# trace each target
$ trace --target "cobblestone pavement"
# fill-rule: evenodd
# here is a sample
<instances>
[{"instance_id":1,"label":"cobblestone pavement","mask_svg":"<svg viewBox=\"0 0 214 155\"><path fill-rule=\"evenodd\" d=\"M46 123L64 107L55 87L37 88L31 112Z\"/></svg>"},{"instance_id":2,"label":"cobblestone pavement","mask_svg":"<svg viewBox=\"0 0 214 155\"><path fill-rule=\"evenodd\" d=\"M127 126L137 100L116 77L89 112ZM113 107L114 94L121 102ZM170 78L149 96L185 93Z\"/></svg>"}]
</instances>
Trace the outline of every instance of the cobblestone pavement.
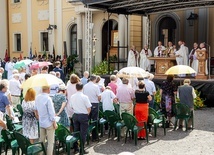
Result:
<instances>
[{"instance_id":1,"label":"cobblestone pavement","mask_svg":"<svg viewBox=\"0 0 214 155\"><path fill-rule=\"evenodd\" d=\"M195 111L195 129L186 131L179 130L173 131L172 128L168 128L166 136L165 137L162 128L158 128L157 138L149 137L149 142L147 145L145 140L139 140L137 146L134 145L134 141L129 138L125 145L123 138L119 143L116 139L112 138L108 139L106 134L99 143L95 143L90 142L90 145L85 148L90 152L89 155L114 155L118 154L122 152L131 152L136 155L167 155L214 155L214 108L207 108Z\"/></svg>"}]
</instances>

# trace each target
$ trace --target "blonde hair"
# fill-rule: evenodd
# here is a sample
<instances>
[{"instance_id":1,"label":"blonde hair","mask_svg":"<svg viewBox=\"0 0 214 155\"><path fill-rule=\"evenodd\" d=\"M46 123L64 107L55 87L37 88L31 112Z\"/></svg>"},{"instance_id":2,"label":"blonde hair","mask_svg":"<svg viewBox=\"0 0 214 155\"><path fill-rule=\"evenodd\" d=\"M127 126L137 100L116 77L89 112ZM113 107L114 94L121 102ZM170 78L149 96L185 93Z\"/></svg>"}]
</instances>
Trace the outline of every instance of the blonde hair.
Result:
<instances>
[{"instance_id":1,"label":"blonde hair","mask_svg":"<svg viewBox=\"0 0 214 155\"><path fill-rule=\"evenodd\" d=\"M99 83L101 79L101 77L100 76L96 76L96 83Z\"/></svg>"},{"instance_id":2,"label":"blonde hair","mask_svg":"<svg viewBox=\"0 0 214 155\"><path fill-rule=\"evenodd\" d=\"M42 91L46 91L46 90L50 89L50 86L42 86Z\"/></svg>"},{"instance_id":3,"label":"blonde hair","mask_svg":"<svg viewBox=\"0 0 214 155\"><path fill-rule=\"evenodd\" d=\"M30 88L29 88L26 93L24 100L27 102L28 101L34 101L35 99L36 93L34 89Z\"/></svg>"},{"instance_id":4,"label":"blonde hair","mask_svg":"<svg viewBox=\"0 0 214 155\"><path fill-rule=\"evenodd\" d=\"M117 75L111 75L110 77L110 81L115 81L117 77L115 76Z\"/></svg>"}]
</instances>

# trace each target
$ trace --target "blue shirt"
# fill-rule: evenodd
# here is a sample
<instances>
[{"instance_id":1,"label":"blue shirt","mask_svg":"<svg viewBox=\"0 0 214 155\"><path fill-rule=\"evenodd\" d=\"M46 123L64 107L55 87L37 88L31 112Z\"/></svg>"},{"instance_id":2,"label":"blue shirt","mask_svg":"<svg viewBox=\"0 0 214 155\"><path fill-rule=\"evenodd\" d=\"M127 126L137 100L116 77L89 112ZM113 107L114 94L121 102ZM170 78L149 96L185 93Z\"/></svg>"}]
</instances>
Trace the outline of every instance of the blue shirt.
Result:
<instances>
[{"instance_id":1,"label":"blue shirt","mask_svg":"<svg viewBox=\"0 0 214 155\"><path fill-rule=\"evenodd\" d=\"M5 113L6 110L5 109L6 106L10 104L8 99L4 92L0 91L0 111L4 113Z\"/></svg>"},{"instance_id":2,"label":"blue shirt","mask_svg":"<svg viewBox=\"0 0 214 155\"><path fill-rule=\"evenodd\" d=\"M63 70L60 68L56 67L52 70L55 72L60 72L60 78L64 83L65 81L65 76Z\"/></svg>"},{"instance_id":3,"label":"blue shirt","mask_svg":"<svg viewBox=\"0 0 214 155\"><path fill-rule=\"evenodd\" d=\"M156 92L156 88L154 82L148 79L144 79L145 87L146 87L146 91L148 91L150 95L153 95L154 92Z\"/></svg>"},{"instance_id":4,"label":"blue shirt","mask_svg":"<svg viewBox=\"0 0 214 155\"><path fill-rule=\"evenodd\" d=\"M42 93L38 95L35 100L35 110L39 111L38 112L39 118L39 123L40 127L45 128L47 128L51 126L55 120L55 112L52 100L49 96L50 95L46 93Z\"/></svg>"},{"instance_id":5,"label":"blue shirt","mask_svg":"<svg viewBox=\"0 0 214 155\"><path fill-rule=\"evenodd\" d=\"M81 78L80 82L84 85L88 83L88 79L84 77L82 78Z\"/></svg>"}]
</instances>

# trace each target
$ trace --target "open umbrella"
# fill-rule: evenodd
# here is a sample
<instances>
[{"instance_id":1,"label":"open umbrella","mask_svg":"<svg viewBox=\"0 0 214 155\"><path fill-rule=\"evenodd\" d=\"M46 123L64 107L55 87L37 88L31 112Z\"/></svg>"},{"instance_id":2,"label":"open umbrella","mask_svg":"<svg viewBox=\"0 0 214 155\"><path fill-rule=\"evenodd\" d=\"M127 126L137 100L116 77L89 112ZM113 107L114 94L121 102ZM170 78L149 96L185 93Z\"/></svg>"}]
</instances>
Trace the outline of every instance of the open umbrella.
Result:
<instances>
[{"instance_id":1,"label":"open umbrella","mask_svg":"<svg viewBox=\"0 0 214 155\"><path fill-rule=\"evenodd\" d=\"M37 62L31 65L30 67L31 71L33 69L37 69L45 66L52 65L54 65L50 62L44 62L46 61L42 62Z\"/></svg>"},{"instance_id":2,"label":"open umbrella","mask_svg":"<svg viewBox=\"0 0 214 155\"><path fill-rule=\"evenodd\" d=\"M174 66L168 69L165 73L167 75L171 75L186 74L192 74L197 72L192 68L190 66L184 65L177 65L175 66Z\"/></svg>"},{"instance_id":3,"label":"open umbrella","mask_svg":"<svg viewBox=\"0 0 214 155\"><path fill-rule=\"evenodd\" d=\"M57 84L60 85L64 84L62 80L53 75L49 74L39 74L35 75L31 77L24 82L23 81L22 88L24 89L39 87L45 86L49 86Z\"/></svg>"},{"instance_id":4,"label":"open umbrella","mask_svg":"<svg viewBox=\"0 0 214 155\"><path fill-rule=\"evenodd\" d=\"M33 61L29 59L24 59L26 60L22 60L18 62L16 62L16 64L14 66L15 69L19 69L24 67L28 65L33 62Z\"/></svg>"},{"instance_id":5,"label":"open umbrella","mask_svg":"<svg viewBox=\"0 0 214 155\"><path fill-rule=\"evenodd\" d=\"M133 77L140 78L147 77L148 75L146 71L139 67L124 67L126 68L122 68L117 74L118 77L132 78Z\"/></svg>"},{"instance_id":6,"label":"open umbrella","mask_svg":"<svg viewBox=\"0 0 214 155\"><path fill-rule=\"evenodd\" d=\"M32 60L28 59L23 59L25 60L21 60L20 63L22 63L22 62L26 64L24 65L28 65L33 62Z\"/></svg>"},{"instance_id":7,"label":"open umbrella","mask_svg":"<svg viewBox=\"0 0 214 155\"><path fill-rule=\"evenodd\" d=\"M16 62L16 64L12 67L15 69L19 69L25 67L27 65L23 62Z\"/></svg>"}]
</instances>

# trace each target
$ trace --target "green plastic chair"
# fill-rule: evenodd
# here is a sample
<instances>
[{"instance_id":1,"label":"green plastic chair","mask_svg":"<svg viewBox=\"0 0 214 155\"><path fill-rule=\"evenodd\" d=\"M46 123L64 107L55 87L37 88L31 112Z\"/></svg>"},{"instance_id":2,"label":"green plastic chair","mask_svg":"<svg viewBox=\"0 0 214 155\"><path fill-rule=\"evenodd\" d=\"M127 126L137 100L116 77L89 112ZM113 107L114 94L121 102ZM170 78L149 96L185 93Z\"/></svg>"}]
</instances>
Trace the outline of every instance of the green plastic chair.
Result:
<instances>
[{"instance_id":1,"label":"green plastic chair","mask_svg":"<svg viewBox=\"0 0 214 155\"><path fill-rule=\"evenodd\" d=\"M59 142L58 149L56 153L57 154L59 154L59 150L60 146L64 148L65 145L66 147L66 151L68 155L70 155L70 150L72 146L73 148L74 143L78 141L80 141L80 148L82 151L80 152L83 152L84 148L84 146L82 144L79 132L75 132L71 133L66 127L61 124L58 124L58 127L56 131L55 130L56 140L60 141ZM79 136L74 136L74 134L78 135ZM66 137L71 136L68 138Z\"/></svg>"},{"instance_id":2,"label":"green plastic chair","mask_svg":"<svg viewBox=\"0 0 214 155\"><path fill-rule=\"evenodd\" d=\"M12 120L13 119L9 119L11 118L7 115L6 116L6 121L7 129L10 131L21 131L23 127L23 126L17 123L13 123Z\"/></svg>"},{"instance_id":3,"label":"green plastic chair","mask_svg":"<svg viewBox=\"0 0 214 155\"><path fill-rule=\"evenodd\" d=\"M108 123L107 122L107 121L104 116L103 112L100 110L99 111L99 130L101 134L100 133L100 137L103 137L103 132L104 124Z\"/></svg>"},{"instance_id":4,"label":"green plastic chair","mask_svg":"<svg viewBox=\"0 0 214 155\"><path fill-rule=\"evenodd\" d=\"M121 121L120 117L119 116L116 112L108 110L107 109L104 113L105 117L106 117L109 125L108 138L110 138L111 132L113 135L113 131L115 128L115 136L118 136L116 135L121 136L117 134L117 123Z\"/></svg>"},{"instance_id":5,"label":"green plastic chair","mask_svg":"<svg viewBox=\"0 0 214 155\"><path fill-rule=\"evenodd\" d=\"M103 113L103 103L101 102L99 102L99 111L102 111Z\"/></svg>"},{"instance_id":6,"label":"green plastic chair","mask_svg":"<svg viewBox=\"0 0 214 155\"><path fill-rule=\"evenodd\" d=\"M19 117L22 118L23 114L23 109L21 105L22 104L17 104L17 107L16 107L18 110L21 116Z\"/></svg>"},{"instance_id":7,"label":"green plastic chair","mask_svg":"<svg viewBox=\"0 0 214 155\"><path fill-rule=\"evenodd\" d=\"M7 155L7 152L10 147L12 150L12 155L15 155L17 150L18 150L18 154L19 152L18 146L19 148L17 141L14 136L13 134L14 133L7 130L2 130L1 133L3 141L4 139L5 145L5 154Z\"/></svg>"},{"instance_id":8,"label":"green plastic chair","mask_svg":"<svg viewBox=\"0 0 214 155\"><path fill-rule=\"evenodd\" d=\"M130 132L130 131L132 132L134 137L133 136L135 143L136 146L137 144L137 139L138 141L137 137L138 138L137 136L139 131L144 130L146 131L146 139L148 144L148 139L147 124L145 121L139 122L138 122L134 116L128 113L125 112L121 114L122 118L122 120L123 120L126 127L127 128L126 131L125 144L127 140L127 137L128 133L131 137ZM139 126L140 124L142 125L143 123L143 126Z\"/></svg>"},{"instance_id":9,"label":"green plastic chair","mask_svg":"<svg viewBox=\"0 0 214 155\"><path fill-rule=\"evenodd\" d=\"M119 113L118 115L115 111L111 111L107 110L104 112L105 118L106 116L110 129L109 127L108 136L109 139L111 132L113 135L113 131L115 128L115 136L117 136L117 141L120 141L121 129L122 128L124 127L124 124L121 119Z\"/></svg>"},{"instance_id":10,"label":"green plastic chair","mask_svg":"<svg viewBox=\"0 0 214 155\"><path fill-rule=\"evenodd\" d=\"M22 154L31 155L35 155L41 152L42 152L46 155L45 147L44 146L43 142L39 142L32 144L30 143L29 139L28 139L24 136L21 134L17 132L14 132L15 137L19 146L20 149L21 147Z\"/></svg>"},{"instance_id":11,"label":"green plastic chair","mask_svg":"<svg viewBox=\"0 0 214 155\"><path fill-rule=\"evenodd\" d=\"M149 116L148 121L149 131L151 131L151 128L153 124L154 126L154 134L156 138L157 132L157 128L160 123L162 123L164 130L164 135L166 135L165 120L166 120L164 115L161 115L157 113L154 109L150 108L149 109Z\"/></svg>"},{"instance_id":12,"label":"green plastic chair","mask_svg":"<svg viewBox=\"0 0 214 155\"><path fill-rule=\"evenodd\" d=\"M177 104L173 104L172 109L173 107L173 111L175 115L175 120L174 131L177 127L177 123L178 119L182 119L186 121L185 122L186 132L188 129L188 121L191 117L192 119L192 130L194 127L194 121L193 112L191 112L189 107L187 105L180 103L175 103Z\"/></svg>"},{"instance_id":13,"label":"green plastic chair","mask_svg":"<svg viewBox=\"0 0 214 155\"><path fill-rule=\"evenodd\" d=\"M98 132L98 121L100 120L90 120L89 122L89 126L88 127L86 139L87 143L87 145L89 145L90 135L94 129L96 132L96 134L98 138L98 142L99 141Z\"/></svg>"},{"instance_id":14,"label":"green plastic chair","mask_svg":"<svg viewBox=\"0 0 214 155\"><path fill-rule=\"evenodd\" d=\"M2 146L4 142L4 139L2 138L0 138L0 154L2 150Z\"/></svg>"},{"instance_id":15,"label":"green plastic chair","mask_svg":"<svg viewBox=\"0 0 214 155\"><path fill-rule=\"evenodd\" d=\"M114 108L116 113L120 116L120 104L113 103Z\"/></svg>"}]
</instances>

